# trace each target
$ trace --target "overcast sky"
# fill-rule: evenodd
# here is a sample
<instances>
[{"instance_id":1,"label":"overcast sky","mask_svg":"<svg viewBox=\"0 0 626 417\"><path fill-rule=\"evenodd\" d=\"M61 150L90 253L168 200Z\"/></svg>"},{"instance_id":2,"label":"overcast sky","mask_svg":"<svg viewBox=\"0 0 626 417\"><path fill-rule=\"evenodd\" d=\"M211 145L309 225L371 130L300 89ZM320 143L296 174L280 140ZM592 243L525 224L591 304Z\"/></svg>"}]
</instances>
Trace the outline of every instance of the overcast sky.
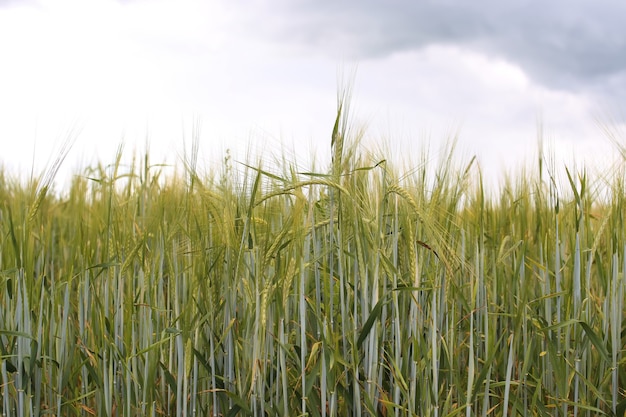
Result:
<instances>
[{"instance_id":1,"label":"overcast sky","mask_svg":"<svg viewBox=\"0 0 626 417\"><path fill-rule=\"evenodd\" d=\"M548 3L528 0L488 1L260 0L234 1L168 0L0 0L0 162L12 170L40 172L68 134L76 139L65 166L68 172L97 161L111 162L120 141L125 141L127 154L149 142L153 161L174 163L191 141L194 120L200 127L201 164L219 164L227 147L241 160L246 152L266 155L292 151L303 166L314 154L323 164L328 159L338 86L355 72L352 102L353 125L367 127L365 145L372 149L387 147L391 156L416 155L427 142L435 155L448 136L459 133L459 159L475 155L488 176L532 160L537 153L537 125L542 121L545 139L559 157L589 164L610 160L616 152L595 122L620 121L626 96L626 3L615 1L554 0Z\"/></svg>"}]
</instances>

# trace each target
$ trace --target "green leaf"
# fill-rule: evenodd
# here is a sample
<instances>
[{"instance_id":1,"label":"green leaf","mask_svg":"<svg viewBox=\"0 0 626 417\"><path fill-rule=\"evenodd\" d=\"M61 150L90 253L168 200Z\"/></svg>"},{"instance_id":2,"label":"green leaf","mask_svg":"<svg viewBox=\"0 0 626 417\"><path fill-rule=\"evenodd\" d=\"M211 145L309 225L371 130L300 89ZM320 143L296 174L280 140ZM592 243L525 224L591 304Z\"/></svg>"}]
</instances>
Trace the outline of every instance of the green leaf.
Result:
<instances>
[{"instance_id":1,"label":"green leaf","mask_svg":"<svg viewBox=\"0 0 626 417\"><path fill-rule=\"evenodd\" d=\"M227 396L232 399L235 404L233 409L229 410L228 416L234 416L238 415L238 412L241 411L247 414L252 413L246 402L239 396L229 391L224 391Z\"/></svg>"},{"instance_id":2,"label":"green leaf","mask_svg":"<svg viewBox=\"0 0 626 417\"><path fill-rule=\"evenodd\" d=\"M382 311L382 307L385 305L385 300L381 298L372 310L361 331L359 337L357 341L357 348L360 348L362 344L370 332L373 325L376 320L380 315Z\"/></svg>"},{"instance_id":3,"label":"green leaf","mask_svg":"<svg viewBox=\"0 0 626 417\"><path fill-rule=\"evenodd\" d=\"M608 351L602 340L593 330L586 322L581 321L580 324L584 330L588 337L591 342L601 355L603 359L607 362L609 362L609 356Z\"/></svg>"}]
</instances>

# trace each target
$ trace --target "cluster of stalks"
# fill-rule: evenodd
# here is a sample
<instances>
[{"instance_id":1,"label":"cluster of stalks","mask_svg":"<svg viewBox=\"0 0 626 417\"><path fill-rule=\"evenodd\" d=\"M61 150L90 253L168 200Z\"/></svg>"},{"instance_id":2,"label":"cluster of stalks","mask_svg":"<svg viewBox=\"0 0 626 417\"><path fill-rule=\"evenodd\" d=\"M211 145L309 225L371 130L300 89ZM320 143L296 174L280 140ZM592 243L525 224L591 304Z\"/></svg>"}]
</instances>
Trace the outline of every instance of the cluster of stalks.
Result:
<instances>
[{"instance_id":1,"label":"cluster of stalks","mask_svg":"<svg viewBox=\"0 0 626 417\"><path fill-rule=\"evenodd\" d=\"M626 196L623 167L594 182L585 173L559 169L541 158L535 175L522 174L488 196L474 161L458 166L451 155L434 165L426 155L416 170L400 173L383 159L366 155L349 139L342 100L332 135L332 165L326 172L298 172L286 161L274 167L225 161L221 170L203 176L197 168L197 146L185 161L182 173L167 178L147 157L124 167L121 149L112 165L92 167L74 178L65 193L50 192L56 166L38 180L25 185L0 173L0 409L4 415L271 416L393 416L624 415L626 378L624 300L626 261ZM559 174L567 186L559 186Z\"/></svg>"}]
</instances>

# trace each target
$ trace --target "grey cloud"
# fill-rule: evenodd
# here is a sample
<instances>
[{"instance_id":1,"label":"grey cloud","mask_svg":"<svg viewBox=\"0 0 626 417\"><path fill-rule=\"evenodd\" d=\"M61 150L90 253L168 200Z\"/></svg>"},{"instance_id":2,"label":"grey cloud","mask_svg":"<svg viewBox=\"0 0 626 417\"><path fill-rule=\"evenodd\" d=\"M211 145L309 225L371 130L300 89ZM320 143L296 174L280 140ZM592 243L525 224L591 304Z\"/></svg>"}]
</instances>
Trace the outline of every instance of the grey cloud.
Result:
<instances>
[{"instance_id":1,"label":"grey cloud","mask_svg":"<svg viewBox=\"0 0 626 417\"><path fill-rule=\"evenodd\" d=\"M473 49L518 64L536 81L554 88L573 89L602 84L607 77L619 79L626 69L626 26L622 23L626 15L626 3L617 1L593 2L578 0L556 0L548 3L535 0L499 1L491 0L475 2L445 1L315 0L284 1L272 4L272 13L284 15L279 19L259 20L255 26L270 36L310 46L326 52L346 56L359 60L378 57L435 44L453 44Z\"/></svg>"}]
</instances>

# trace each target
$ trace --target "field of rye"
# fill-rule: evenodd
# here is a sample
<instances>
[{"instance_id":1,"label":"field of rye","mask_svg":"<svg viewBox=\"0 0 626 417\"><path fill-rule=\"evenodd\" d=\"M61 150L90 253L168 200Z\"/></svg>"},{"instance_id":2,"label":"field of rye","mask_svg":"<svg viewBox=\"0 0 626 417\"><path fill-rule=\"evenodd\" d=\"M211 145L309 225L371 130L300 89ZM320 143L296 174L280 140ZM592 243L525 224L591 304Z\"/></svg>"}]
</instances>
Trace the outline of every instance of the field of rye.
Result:
<instances>
[{"instance_id":1,"label":"field of rye","mask_svg":"<svg viewBox=\"0 0 626 417\"><path fill-rule=\"evenodd\" d=\"M485 193L476 161L457 163L450 149L437 163L424 154L412 170L404 171L361 150L349 135L341 103L332 134L332 164L328 169L299 172L286 159L271 167L225 159L223 165L206 174L197 166L198 140L175 174L169 177L145 155L130 165L122 164L122 149L111 164L94 166L76 175L66 192L54 192L50 185L65 153L41 177L26 184L0 171L0 411L7 416L508 416L623 416L626 408L626 327L624 297L626 262L626 161L600 176L563 167L540 155L534 169L511 178L493 193Z\"/></svg>"}]
</instances>

